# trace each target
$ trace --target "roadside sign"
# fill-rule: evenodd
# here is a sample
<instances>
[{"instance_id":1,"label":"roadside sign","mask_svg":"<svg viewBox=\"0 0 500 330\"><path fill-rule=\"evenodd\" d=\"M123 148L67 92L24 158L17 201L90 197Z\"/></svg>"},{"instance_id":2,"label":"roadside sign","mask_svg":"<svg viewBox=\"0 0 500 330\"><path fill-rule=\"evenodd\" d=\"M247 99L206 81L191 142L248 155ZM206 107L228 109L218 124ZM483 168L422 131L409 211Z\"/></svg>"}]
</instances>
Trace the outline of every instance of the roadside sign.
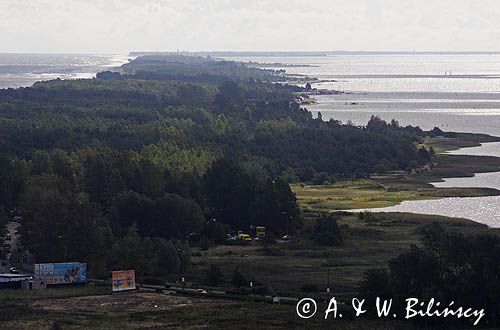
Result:
<instances>
[{"instance_id":1,"label":"roadside sign","mask_svg":"<svg viewBox=\"0 0 500 330\"><path fill-rule=\"evenodd\" d=\"M135 277L135 270L122 270L120 271L113 271L112 274L112 288L113 292L116 292L130 290L135 290L136 288Z\"/></svg>"},{"instance_id":2,"label":"roadside sign","mask_svg":"<svg viewBox=\"0 0 500 330\"><path fill-rule=\"evenodd\" d=\"M72 262L70 263L57 263L35 264L35 278L49 285L54 284L79 284L87 282L87 263Z\"/></svg>"}]
</instances>

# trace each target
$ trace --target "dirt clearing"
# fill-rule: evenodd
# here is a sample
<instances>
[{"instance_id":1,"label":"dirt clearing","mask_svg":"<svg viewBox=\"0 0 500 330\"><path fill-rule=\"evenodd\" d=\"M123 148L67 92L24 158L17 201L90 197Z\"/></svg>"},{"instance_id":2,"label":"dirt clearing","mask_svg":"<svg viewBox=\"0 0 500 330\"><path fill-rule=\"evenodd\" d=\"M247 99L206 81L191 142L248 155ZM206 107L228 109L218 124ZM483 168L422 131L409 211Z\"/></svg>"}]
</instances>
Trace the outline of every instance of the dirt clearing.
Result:
<instances>
[{"instance_id":1,"label":"dirt clearing","mask_svg":"<svg viewBox=\"0 0 500 330\"><path fill-rule=\"evenodd\" d=\"M96 295L58 299L44 299L38 300L33 303L33 307L42 309L47 311L72 313L79 314L101 314L130 312L132 313L139 312L168 311L178 308L190 306L217 305L227 304L227 302L216 301L208 299L195 298L163 294L159 293L145 293L135 292L133 293L125 293L109 295Z\"/></svg>"}]
</instances>

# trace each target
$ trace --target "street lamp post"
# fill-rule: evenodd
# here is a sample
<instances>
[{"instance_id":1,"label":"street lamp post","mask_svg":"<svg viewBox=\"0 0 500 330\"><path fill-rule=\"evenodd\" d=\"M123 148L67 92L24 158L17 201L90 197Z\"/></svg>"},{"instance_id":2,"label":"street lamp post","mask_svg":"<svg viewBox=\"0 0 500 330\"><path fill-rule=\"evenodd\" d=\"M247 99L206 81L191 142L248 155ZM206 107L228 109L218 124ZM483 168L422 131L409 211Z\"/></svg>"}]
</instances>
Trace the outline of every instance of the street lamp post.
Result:
<instances>
[{"instance_id":1,"label":"street lamp post","mask_svg":"<svg viewBox=\"0 0 500 330\"><path fill-rule=\"evenodd\" d=\"M289 231L288 220L287 213L286 211L282 211L281 213L284 217L286 230L286 235L289 235Z\"/></svg>"},{"instance_id":2,"label":"street lamp post","mask_svg":"<svg viewBox=\"0 0 500 330\"><path fill-rule=\"evenodd\" d=\"M64 262L67 263L67 243L68 242L64 241ZM60 235L59 234L58 239L62 240L64 238L62 237L64 236Z\"/></svg>"},{"instance_id":3,"label":"street lamp post","mask_svg":"<svg viewBox=\"0 0 500 330\"><path fill-rule=\"evenodd\" d=\"M327 265L327 291L328 297L329 299L330 291L330 267L331 266Z\"/></svg>"},{"instance_id":4,"label":"street lamp post","mask_svg":"<svg viewBox=\"0 0 500 330\"><path fill-rule=\"evenodd\" d=\"M184 267L184 252L181 248L177 248L178 256L179 254L180 263L180 267L179 271L181 276L181 280L183 289L185 289L186 283L185 284Z\"/></svg>"},{"instance_id":5,"label":"street lamp post","mask_svg":"<svg viewBox=\"0 0 500 330\"><path fill-rule=\"evenodd\" d=\"M34 247L34 259L33 266L34 268L37 262L37 250L38 240L35 240ZM31 234L34 233L30 230L28 230L27 232L31 237Z\"/></svg>"},{"instance_id":6,"label":"street lamp post","mask_svg":"<svg viewBox=\"0 0 500 330\"><path fill-rule=\"evenodd\" d=\"M328 297L328 301L330 298L330 266L327 260L323 260L323 264L327 267L327 279L326 292Z\"/></svg>"}]
</instances>

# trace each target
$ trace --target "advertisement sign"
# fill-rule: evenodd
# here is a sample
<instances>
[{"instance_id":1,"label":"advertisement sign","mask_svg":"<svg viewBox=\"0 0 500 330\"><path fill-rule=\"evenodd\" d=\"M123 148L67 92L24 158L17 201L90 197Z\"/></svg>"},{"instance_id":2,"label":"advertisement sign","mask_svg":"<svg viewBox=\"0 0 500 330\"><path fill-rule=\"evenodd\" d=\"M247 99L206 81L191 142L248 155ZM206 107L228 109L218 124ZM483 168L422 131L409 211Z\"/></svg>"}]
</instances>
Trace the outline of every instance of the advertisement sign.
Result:
<instances>
[{"instance_id":1,"label":"advertisement sign","mask_svg":"<svg viewBox=\"0 0 500 330\"><path fill-rule=\"evenodd\" d=\"M49 285L54 284L75 284L86 283L87 279L87 263L71 262L73 263L55 263L35 264L35 278Z\"/></svg>"},{"instance_id":2,"label":"advertisement sign","mask_svg":"<svg viewBox=\"0 0 500 330\"><path fill-rule=\"evenodd\" d=\"M135 270L124 270L120 271L113 271L112 274L112 280L113 292L129 290L133 290L136 289L135 276Z\"/></svg>"}]
</instances>

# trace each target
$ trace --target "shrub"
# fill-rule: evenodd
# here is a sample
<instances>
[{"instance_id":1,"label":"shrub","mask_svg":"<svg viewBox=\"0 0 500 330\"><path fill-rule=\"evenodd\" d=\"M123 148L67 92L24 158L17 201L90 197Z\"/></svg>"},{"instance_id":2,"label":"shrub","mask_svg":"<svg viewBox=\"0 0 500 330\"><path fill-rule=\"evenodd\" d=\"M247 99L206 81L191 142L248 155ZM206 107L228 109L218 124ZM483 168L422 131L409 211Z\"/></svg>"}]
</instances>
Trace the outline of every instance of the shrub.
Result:
<instances>
[{"instance_id":1,"label":"shrub","mask_svg":"<svg viewBox=\"0 0 500 330\"><path fill-rule=\"evenodd\" d=\"M212 264L207 272L207 284L212 286L216 286L222 281L223 277L223 275L218 266Z\"/></svg>"},{"instance_id":2,"label":"shrub","mask_svg":"<svg viewBox=\"0 0 500 330\"><path fill-rule=\"evenodd\" d=\"M205 236L203 236L200 241L200 249L205 251L209 249L209 244L210 246L208 238Z\"/></svg>"},{"instance_id":3,"label":"shrub","mask_svg":"<svg viewBox=\"0 0 500 330\"><path fill-rule=\"evenodd\" d=\"M283 256L284 254L284 252L278 248L267 246L261 247L263 248L256 250L259 252L264 256Z\"/></svg>"},{"instance_id":4,"label":"shrub","mask_svg":"<svg viewBox=\"0 0 500 330\"><path fill-rule=\"evenodd\" d=\"M241 272L237 269L235 269L232 275L232 284L237 287L247 286L249 282L248 281Z\"/></svg>"},{"instance_id":5,"label":"shrub","mask_svg":"<svg viewBox=\"0 0 500 330\"><path fill-rule=\"evenodd\" d=\"M310 293L317 292L319 291L317 285L313 284L305 284L301 286L301 291L305 293Z\"/></svg>"},{"instance_id":6,"label":"shrub","mask_svg":"<svg viewBox=\"0 0 500 330\"><path fill-rule=\"evenodd\" d=\"M342 242L342 238L339 226L338 227L337 216L331 215L321 215L316 221L313 231L312 238L316 243L329 246L338 245Z\"/></svg>"}]
</instances>

